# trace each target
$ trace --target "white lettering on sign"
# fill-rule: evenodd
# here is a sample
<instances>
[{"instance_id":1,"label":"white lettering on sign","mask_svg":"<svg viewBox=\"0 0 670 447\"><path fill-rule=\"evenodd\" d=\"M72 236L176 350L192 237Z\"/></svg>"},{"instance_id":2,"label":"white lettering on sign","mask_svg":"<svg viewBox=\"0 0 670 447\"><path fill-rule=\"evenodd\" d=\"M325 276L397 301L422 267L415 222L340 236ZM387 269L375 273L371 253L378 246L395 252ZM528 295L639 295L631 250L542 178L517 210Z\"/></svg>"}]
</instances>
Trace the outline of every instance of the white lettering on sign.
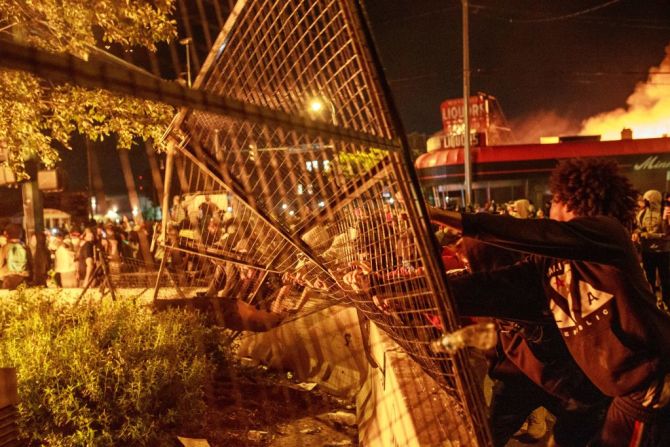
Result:
<instances>
[{"instance_id":1,"label":"white lettering on sign","mask_svg":"<svg viewBox=\"0 0 670 447\"><path fill-rule=\"evenodd\" d=\"M641 163L634 165L634 170L641 170L662 169L666 169L670 168L670 161L662 161L658 160L658 156L650 156Z\"/></svg>"},{"instance_id":2,"label":"white lettering on sign","mask_svg":"<svg viewBox=\"0 0 670 447\"><path fill-rule=\"evenodd\" d=\"M462 105L454 104L446 107L442 109L442 114L443 120L458 121L463 121L464 109ZM486 109L484 103L478 104L470 104L470 118L473 119L480 118L486 114Z\"/></svg>"},{"instance_id":3,"label":"white lettering on sign","mask_svg":"<svg viewBox=\"0 0 670 447\"><path fill-rule=\"evenodd\" d=\"M457 135L448 135L442 136L442 148L457 148L464 147L464 134L459 134ZM470 146L480 146L480 133L472 133L470 136Z\"/></svg>"},{"instance_id":4,"label":"white lettering on sign","mask_svg":"<svg viewBox=\"0 0 670 447\"><path fill-rule=\"evenodd\" d=\"M441 105L441 112L444 130L448 133L458 133L458 128L463 126L464 118L464 104L463 99L445 100ZM478 96L474 96L469 98L469 119L471 128L481 131L485 131L488 127L489 114L488 107L488 103L486 99Z\"/></svg>"}]
</instances>

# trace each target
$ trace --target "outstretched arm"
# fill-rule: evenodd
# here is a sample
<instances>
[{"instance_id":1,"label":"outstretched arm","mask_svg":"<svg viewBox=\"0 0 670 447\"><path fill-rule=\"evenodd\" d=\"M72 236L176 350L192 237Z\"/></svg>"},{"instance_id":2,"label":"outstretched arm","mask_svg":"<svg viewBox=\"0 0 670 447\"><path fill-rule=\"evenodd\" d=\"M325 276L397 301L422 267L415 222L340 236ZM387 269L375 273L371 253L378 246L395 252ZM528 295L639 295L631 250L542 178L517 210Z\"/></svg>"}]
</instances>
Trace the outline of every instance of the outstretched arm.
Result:
<instances>
[{"instance_id":1,"label":"outstretched arm","mask_svg":"<svg viewBox=\"0 0 670 447\"><path fill-rule=\"evenodd\" d=\"M437 208L432 207L428 207L428 211L430 216L430 220L438 224L447 226L454 229L458 230L462 230L462 217L461 213L457 212L444 210Z\"/></svg>"},{"instance_id":2,"label":"outstretched arm","mask_svg":"<svg viewBox=\"0 0 670 447\"><path fill-rule=\"evenodd\" d=\"M611 265L625 264L629 262L629 254L632 250L630 235L620 223L612 218L603 216L574 218L569 221L560 221L549 219L518 219L508 216L493 215L484 213L462 215L463 235L472 237L480 241L516 251L548 257L601 263Z\"/></svg>"}]
</instances>

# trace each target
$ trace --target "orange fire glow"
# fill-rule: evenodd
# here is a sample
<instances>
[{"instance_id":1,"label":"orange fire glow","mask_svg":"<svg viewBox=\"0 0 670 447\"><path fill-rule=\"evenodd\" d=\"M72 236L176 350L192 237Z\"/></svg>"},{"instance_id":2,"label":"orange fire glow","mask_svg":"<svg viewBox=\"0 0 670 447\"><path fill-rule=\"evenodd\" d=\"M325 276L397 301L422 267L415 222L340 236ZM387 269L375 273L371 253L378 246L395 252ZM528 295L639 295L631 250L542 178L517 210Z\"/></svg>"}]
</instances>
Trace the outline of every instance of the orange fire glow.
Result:
<instances>
[{"instance_id":1,"label":"orange fire glow","mask_svg":"<svg viewBox=\"0 0 670 447\"><path fill-rule=\"evenodd\" d=\"M651 68L646 82L640 83L636 86L635 90L627 99L627 106L603 113L587 119L583 122L580 134L585 135L601 135L603 140L613 140L620 139L622 129L627 128L632 129L634 138L650 138L670 136L670 44L666 49L666 55L660 66Z\"/></svg>"}]
</instances>

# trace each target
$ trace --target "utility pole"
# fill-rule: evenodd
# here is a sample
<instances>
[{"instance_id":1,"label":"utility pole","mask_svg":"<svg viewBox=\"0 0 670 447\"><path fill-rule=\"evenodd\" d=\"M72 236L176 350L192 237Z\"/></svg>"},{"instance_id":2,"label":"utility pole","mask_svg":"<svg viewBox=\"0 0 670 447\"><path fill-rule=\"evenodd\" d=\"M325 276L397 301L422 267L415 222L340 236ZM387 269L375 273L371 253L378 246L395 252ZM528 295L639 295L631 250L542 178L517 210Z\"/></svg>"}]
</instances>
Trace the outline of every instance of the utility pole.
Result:
<instances>
[{"instance_id":1,"label":"utility pole","mask_svg":"<svg viewBox=\"0 0 670 447\"><path fill-rule=\"evenodd\" d=\"M34 285L45 285L47 276L48 266L48 251L44 229L43 194L38 185L38 163L33 157L25 161L26 171L30 177L30 180L22 183L23 217L23 223L27 245L31 246L31 240L34 235L35 243L32 254L33 258L32 264L32 274Z\"/></svg>"},{"instance_id":2,"label":"utility pole","mask_svg":"<svg viewBox=\"0 0 670 447\"><path fill-rule=\"evenodd\" d=\"M469 45L469 23L468 0L462 0L462 14L463 36L463 102L464 112L463 116L464 122L464 181L465 205L468 206L472 204L472 183L470 143L470 115L469 108L470 86L470 68Z\"/></svg>"},{"instance_id":3,"label":"utility pole","mask_svg":"<svg viewBox=\"0 0 670 447\"><path fill-rule=\"evenodd\" d=\"M192 42L192 38L188 38L182 39L179 42L180 44L185 46L186 54L186 60L187 80L186 78L187 85L190 89L192 86L191 74L190 59L190 45Z\"/></svg>"}]
</instances>

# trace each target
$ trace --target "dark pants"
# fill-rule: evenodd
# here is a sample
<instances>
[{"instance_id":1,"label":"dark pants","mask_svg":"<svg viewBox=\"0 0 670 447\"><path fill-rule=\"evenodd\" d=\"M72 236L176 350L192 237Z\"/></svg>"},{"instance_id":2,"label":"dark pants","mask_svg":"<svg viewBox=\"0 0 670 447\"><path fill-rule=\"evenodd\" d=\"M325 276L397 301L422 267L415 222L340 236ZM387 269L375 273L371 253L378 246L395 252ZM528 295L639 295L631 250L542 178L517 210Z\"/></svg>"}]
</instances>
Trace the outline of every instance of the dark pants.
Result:
<instances>
[{"instance_id":1,"label":"dark pants","mask_svg":"<svg viewBox=\"0 0 670 447\"><path fill-rule=\"evenodd\" d=\"M541 406L553 413L556 418L553 432L556 444L562 447L583 447L596 435L602 424L606 402L576 410L568 410L561 400L547 393L540 387L524 376L518 376L495 382L490 411L490 423L495 447L504 447L511 436L519 430L526 419L535 409Z\"/></svg>"},{"instance_id":2,"label":"dark pants","mask_svg":"<svg viewBox=\"0 0 670 447\"><path fill-rule=\"evenodd\" d=\"M666 305L670 308L670 252L642 251L642 261L646 276L655 293L657 289L656 285L657 271L661 287L662 298Z\"/></svg>"},{"instance_id":3,"label":"dark pants","mask_svg":"<svg viewBox=\"0 0 670 447\"><path fill-rule=\"evenodd\" d=\"M670 446L670 406L666 405L663 409L653 409L642 406L641 402L646 399L646 391L642 391L615 398L609 408L602 431L597 441L593 443L593 447L665 447Z\"/></svg>"}]
</instances>

